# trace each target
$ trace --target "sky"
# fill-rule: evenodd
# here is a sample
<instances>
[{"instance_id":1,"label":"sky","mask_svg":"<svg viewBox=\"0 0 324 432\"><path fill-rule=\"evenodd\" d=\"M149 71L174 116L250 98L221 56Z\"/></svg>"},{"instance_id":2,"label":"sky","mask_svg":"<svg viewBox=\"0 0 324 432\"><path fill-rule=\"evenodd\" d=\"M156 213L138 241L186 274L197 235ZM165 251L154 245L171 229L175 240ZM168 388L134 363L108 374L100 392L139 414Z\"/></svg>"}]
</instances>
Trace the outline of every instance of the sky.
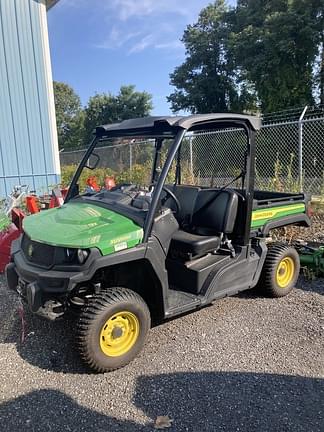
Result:
<instances>
[{"instance_id":1,"label":"sky","mask_svg":"<svg viewBox=\"0 0 324 432\"><path fill-rule=\"evenodd\" d=\"M196 22L200 10L209 4L209 0L60 0L58 4L48 12L48 21L52 66L53 80L65 82L72 86L81 99L84 106L91 95L104 92L118 93L121 85L135 84L137 90L150 92L153 96L153 115L167 115L171 113L166 97L172 92L169 75L185 58L185 51L180 39L187 25Z\"/></svg>"}]
</instances>

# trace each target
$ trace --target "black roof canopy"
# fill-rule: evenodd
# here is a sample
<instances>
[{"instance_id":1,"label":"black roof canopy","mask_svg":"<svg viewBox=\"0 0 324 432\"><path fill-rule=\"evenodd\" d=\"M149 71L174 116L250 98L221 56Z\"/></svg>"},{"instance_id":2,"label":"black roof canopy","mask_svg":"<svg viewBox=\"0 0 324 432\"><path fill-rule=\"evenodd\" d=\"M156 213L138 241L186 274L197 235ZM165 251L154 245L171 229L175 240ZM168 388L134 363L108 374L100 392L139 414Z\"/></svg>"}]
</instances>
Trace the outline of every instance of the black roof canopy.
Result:
<instances>
[{"instance_id":1,"label":"black roof canopy","mask_svg":"<svg viewBox=\"0 0 324 432\"><path fill-rule=\"evenodd\" d=\"M225 113L216 113L214 114L202 114L187 116L155 116L125 120L119 123L115 123L96 127L94 132L98 137L131 136L155 136L159 135L164 136L174 136L179 129L189 129L196 130L213 127L214 122L214 127L220 124L226 127L236 127L244 125L257 131L261 126L261 122L260 118L253 116L239 114Z\"/></svg>"}]
</instances>

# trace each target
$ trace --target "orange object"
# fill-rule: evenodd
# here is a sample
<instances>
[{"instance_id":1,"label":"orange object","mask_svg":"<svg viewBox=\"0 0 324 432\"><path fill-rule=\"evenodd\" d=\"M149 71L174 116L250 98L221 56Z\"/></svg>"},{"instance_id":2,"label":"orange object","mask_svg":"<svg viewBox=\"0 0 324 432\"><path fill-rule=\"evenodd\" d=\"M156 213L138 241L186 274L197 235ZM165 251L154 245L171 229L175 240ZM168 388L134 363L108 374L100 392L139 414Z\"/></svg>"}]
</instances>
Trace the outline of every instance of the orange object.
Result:
<instances>
[{"instance_id":1,"label":"orange object","mask_svg":"<svg viewBox=\"0 0 324 432\"><path fill-rule=\"evenodd\" d=\"M105 179L104 183L105 185L105 189L110 190L114 187L116 186L115 180L113 176L107 176Z\"/></svg>"},{"instance_id":2,"label":"orange object","mask_svg":"<svg viewBox=\"0 0 324 432\"><path fill-rule=\"evenodd\" d=\"M37 199L35 196L31 195L26 197L26 205L29 213L34 214L39 212L40 211L38 205Z\"/></svg>"},{"instance_id":3,"label":"orange object","mask_svg":"<svg viewBox=\"0 0 324 432\"><path fill-rule=\"evenodd\" d=\"M99 192L100 190L100 186L98 185L97 180L95 176L92 176L88 178L86 182L88 186L90 186L94 191Z\"/></svg>"},{"instance_id":4,"label":"orange object","mask_svg":"<svg viewBox=\"0 0 324 432\"><path fill-rule=\"evenodd\" d=\"M50 201L49 208L59 207L64 204L64 199L62 193L62 191L58 188L56 188L52 190L52 195Z\"/></svg>"}]
</instances>

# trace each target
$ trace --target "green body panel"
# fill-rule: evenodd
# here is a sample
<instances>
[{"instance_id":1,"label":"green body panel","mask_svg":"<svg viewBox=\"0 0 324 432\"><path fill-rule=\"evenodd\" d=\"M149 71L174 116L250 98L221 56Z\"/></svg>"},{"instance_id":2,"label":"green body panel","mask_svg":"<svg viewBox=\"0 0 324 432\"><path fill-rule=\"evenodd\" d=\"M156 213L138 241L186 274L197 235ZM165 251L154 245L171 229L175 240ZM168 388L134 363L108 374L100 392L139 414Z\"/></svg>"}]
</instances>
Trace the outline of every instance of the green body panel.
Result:
<instances>
[{"instance_id":1,"label":"green body panel","mask_svg":"<svg viewBox=\"0 0 324 432\"><path fill-rule=\"evenodd\" d=\"M105 255L135 246L142 241L143 235L143 229L126 217L107 209L91 204L70 202L58 208L50 209L28 217L24 219L23 226L24 230L32 240L52 245L73 248L91 248L96 247Z\"/></svg>"},{"instance_id":2,"label":"green body panel","mask_svg":"<svg viewBox=\"0 0 324 432\"><path fill-rule=\"evenodd\" d=\"M92 204L71 202L61 207L45 211L25 218L23 224L24 230L32 240L56 246L75 248L86 248L97 247L103 255L110 254L125 249L133 247L140 243L143 238L143 229L126 217L107 209ZM256 228L261 227L271 220L279 219L285 216L301 213L305 213L305 203L296 203L287 205L272 207L264 209L254 210L252 214L251 228Z\"/></svg>"},{"instance_id":3,"label":"green body panel","mask_svg":"<svg viewBox=\"0 0 324 432\"><path fill-rule=\"evenodd\" d=\"M252 213L251 228L256 228L261 227L270 221L276 220L286 216L297 214L302 214L306 212L306 207L304 203L296 203L292 204L288 204L280 206L280 205L263 209L255 210Z\"/></svg>"}]
</instances>

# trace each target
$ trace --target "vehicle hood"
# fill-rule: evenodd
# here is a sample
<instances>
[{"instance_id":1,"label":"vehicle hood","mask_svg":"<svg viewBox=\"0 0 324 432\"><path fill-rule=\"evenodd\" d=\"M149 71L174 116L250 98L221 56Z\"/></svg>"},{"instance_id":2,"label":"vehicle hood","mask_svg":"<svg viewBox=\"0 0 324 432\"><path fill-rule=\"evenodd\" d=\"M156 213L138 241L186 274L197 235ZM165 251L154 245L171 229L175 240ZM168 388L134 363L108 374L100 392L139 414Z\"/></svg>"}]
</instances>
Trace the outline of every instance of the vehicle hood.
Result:
<instances>
[{"instance_id":1,"label":"vehicle hood","mask_svg":"<svg viewBox=\"0 0 324 432\"><path fill-rule=\"evenodd\" d=\"M70 202L58 208L47 210L31 216L26 217L23 222L23 228L26 233L32 240L52 245L65 247L78 248L88 248L97 247L101 252L104 255L132 247L141 242L143 237L143 229L128 218L112 211L92 204Z\"/></svg>"}]
</instances>

